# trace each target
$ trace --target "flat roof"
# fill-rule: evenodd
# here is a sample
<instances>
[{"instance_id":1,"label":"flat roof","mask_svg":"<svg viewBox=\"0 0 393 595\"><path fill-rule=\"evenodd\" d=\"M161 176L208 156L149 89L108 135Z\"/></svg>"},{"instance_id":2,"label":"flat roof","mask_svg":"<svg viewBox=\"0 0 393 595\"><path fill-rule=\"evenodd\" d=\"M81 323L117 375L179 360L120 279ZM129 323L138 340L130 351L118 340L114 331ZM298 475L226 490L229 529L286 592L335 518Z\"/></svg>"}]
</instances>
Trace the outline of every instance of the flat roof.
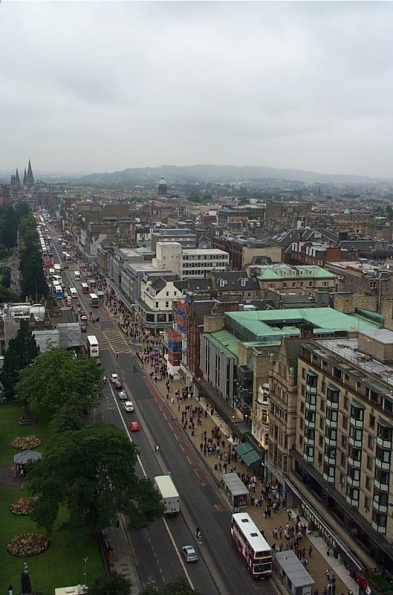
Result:
<instances>
[{"instance_id":1,"label":"flat roof","mask_svg":"<svg viewBox=\"0 0 393 595\"><path fill-rule=\"evenodd\" d=\"M314 580L292 550L287 550L285 551L275 553L277 562L293 586L297 588L312 585L316 582Z\"/></svg>"},{"instance_id":2,"label":"flat roof","mask_svg":"<svg viewBox=\"0 0 393 595\"><path fill-rule=\"evenodd\" d=\"M369 321L354 315L348 315L331 308L297 308L292 309L229 312L225 313L227 327L236 331L237 336L242 335L246 341L266 341L267 337L286 335L291 336L291 329L297 329L301 325L307 324L312 325L315 335L339 331L353 332L361 330L375 330L379 328L378 323Z\"/></svg>"}]
</instances>

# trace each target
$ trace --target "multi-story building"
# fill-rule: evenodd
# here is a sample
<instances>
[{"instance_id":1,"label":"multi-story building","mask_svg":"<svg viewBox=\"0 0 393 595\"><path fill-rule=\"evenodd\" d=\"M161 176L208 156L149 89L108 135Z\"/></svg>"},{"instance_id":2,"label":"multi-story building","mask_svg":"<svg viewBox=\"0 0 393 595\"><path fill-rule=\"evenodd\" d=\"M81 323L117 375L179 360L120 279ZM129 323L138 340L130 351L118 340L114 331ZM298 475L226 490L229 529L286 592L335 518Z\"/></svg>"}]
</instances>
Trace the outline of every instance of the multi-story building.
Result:
<instances>
[{"instance_id":1,"label":"multi-story building","mask_svg":"<svg viewBox=\"0 0 393 595\"><path fill-rule=\"evenodd\" d=\"M149 330L152 334L156 335L161 332L172 327L172 301L180 296L181 292L173 285L177 277L174 273L170 276L167 274L165 279L161 277L145 275L141 280L140 297L137 304L140 321L143 327Z\"/></svg>"},{"instance_id":2,"label":"multi-story building","mask_svg":"<svg viewBox=\"0 0 393 595\"><path fill-rule=\"evenodd\" d=\"M151 230L151 248L153 252L157 252L157 243L170 242L175 242L180 244L185 249L191 249L196 248L197 242L197 235L193 233L188 229L172 228L174 229L156 227Z\"/></svg>"},{"instance_id":3,"label":"multi-story building","mask_svg":"<svg viewBox=\"0 0 393 595\"><path fill-rule=\"evenodd\" d=\"M336 290L336 276L332 272L328 271L321 267L312 265L304 266L293 266L282 264L283 265L261 266L250 267L250 270L257 274L261 291L261 297L273 300L275 307L279 309L285 306L284 296L289 294L293 295L304 296L308 299L318 301L318 296L327 295Z\"/></svg>"},{"instance_id":4,"label":"multi-story building","mask_svg":"<svg viewBox=\"0 0 393 595\"><path fill-rule=\"evenodd\" d=\"M171 270L178 274L181 279L189 277L198 278L204 278L212 271L223 271L227 270L229 261L229 256L226 252L216 249L184 249L179 242L157 242L156 247L156 257L153 261L153 265L159 270Z\"/></svg>"},{"instance_id":5,"label":"multi-story building","mask_svg":"<svg viewBox=\"0 0 393 595\"><path fill-rule=\"evenodd\" d=\"M393 497L393 332L385 329L361 330L356 339L348 337L310 341L290 347L291 353L282 348L272 369L270 383L270 438L268 464L282 483L288 505L299 507L315 529L319 530L331 547L335 556L339 555L350 568L357 572L377 568L389 569L393 567L393 518L391 512Z\"/></svg>"}]
</instances>

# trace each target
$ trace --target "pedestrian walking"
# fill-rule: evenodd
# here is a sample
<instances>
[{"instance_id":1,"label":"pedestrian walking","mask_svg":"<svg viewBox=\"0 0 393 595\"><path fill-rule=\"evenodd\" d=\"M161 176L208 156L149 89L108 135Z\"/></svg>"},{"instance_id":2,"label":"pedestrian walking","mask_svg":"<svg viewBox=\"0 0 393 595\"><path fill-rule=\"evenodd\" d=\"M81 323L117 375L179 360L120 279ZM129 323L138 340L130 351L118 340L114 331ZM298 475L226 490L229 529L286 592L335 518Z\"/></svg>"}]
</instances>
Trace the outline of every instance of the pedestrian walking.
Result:
<instances>
[{"instance_id":1,"label":"pedestrian walking","mask_svg":"<svg viewBox=\"0 0 393 595\"><path fill-rule=\"evenodd\" d=\"M311 557L313 550L311 543L308 548L308 553L309 557Z\"/></svg>"}]
</instances>

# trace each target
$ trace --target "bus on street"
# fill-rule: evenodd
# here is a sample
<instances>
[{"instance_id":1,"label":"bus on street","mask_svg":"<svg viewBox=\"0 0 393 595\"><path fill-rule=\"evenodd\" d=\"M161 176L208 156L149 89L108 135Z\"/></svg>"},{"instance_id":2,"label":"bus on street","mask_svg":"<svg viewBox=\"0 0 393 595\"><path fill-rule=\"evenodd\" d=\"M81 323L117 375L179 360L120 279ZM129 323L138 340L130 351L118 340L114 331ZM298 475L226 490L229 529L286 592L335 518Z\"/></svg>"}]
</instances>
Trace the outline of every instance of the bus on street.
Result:
<instances>
[{"instance_id":1,"label":"bus on street","mask_svg":"<svg viewBox=\"0 0 393 595\"><path fill-rule=\"evenodd\" d=\"M270 546L251 518L249 514L245 513L233 513L231 521L231 539L241 557L242 557L252 578L257 579L270 578L272 571L272 551Z\"/></svg>"},{"instance_id":2,"label":"bus on street","mask_svg":"<svg viewBox=\"0 0 393 595\"><path fill-rule=\"evenodd\" d=\"M96 337L94 336L89 335L88 337L87 335L87 348L88 356L94 358L99 358L99 345Z\"/></svg>"},{"instance_id":3,"label":"bus on street","mask_svg":"<svg viewBox=\"0 0 393 595\"><path fill-rule=\"evenodd\" d=\"M90 293L90 300L91 306L92 308L99 307L99 301L98 296L94 293Z\"/></svg>"},{"instance_id":4,"label":"bus on street","mask_svg":"<svg viewBox=\"0 0 393 595\"><path fill-rule=\"evenodd\" d=\"M82 293L85 294L89 294L89 287L87 283L83 282L81 284L82 289Z\"/></svg>"}]
</instances>

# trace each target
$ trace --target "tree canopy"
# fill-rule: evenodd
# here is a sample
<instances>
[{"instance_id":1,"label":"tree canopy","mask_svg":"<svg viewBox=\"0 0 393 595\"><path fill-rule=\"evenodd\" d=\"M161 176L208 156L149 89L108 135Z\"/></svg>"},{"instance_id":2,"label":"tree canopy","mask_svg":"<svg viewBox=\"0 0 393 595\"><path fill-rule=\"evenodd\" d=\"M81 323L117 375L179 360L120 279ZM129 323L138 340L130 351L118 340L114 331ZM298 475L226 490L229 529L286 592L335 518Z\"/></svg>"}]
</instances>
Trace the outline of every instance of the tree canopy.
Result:
<instances>
[{"instance_id":1,"label":"tree canopy","mask_svg":"<svg viewBox=\"0 0 393 595\"><path fill-rule=\"evenodd\" d=\"M39 355L35 360L33 366L25 368L20 373L16 389L19 398L27 402L31 411L37 414L44 410L52 414L65 406L78 408L87 413L100 403L103 385L102 380L102 372L96 365L96 361L83 355L76 358L74 353L61 348L52 348L47 352Z\"/></svg>"},{"instance_id":2,"label":"tree canopy","mask_svg":"<svg viewBox=\"0 0 393 595\"><path fill-rule=\"evenodd\" d=\"M15 338L10 340L4 358L3 368L1 375L1 379L5 389L6 398L12 398L15 394L15 387L20 375L21 371L31 364L39 354L39 348L26 320L22 320Z\"/></svg>"},{"instance_id":3,"label":"tree canopy","mask_svg":"<svg viewBox=\"0 0 393 595\"><path fill-rule=\"evenodd\" d=\"M38 497L31 514L32 520L45 529L51 531L61 505L67 509L68 517L62 528L72 531L75 535L86 536L94 535L116 523L118 513L123 513L128 520L128 527L135 530L148 526L152 521L163 514L163 507L151 479L139 479L135 472L138 453L135 444L130 442L125 433L111 425L91 425L79 430L67 431L54 437L49 441L46 456L29 467L29 491Z\"/></svg>"},{"instance_id":4,"label":"tree canopy","mask_svg":"<svg viewBox=\"0 0 393 595\"><path fill-rule=\"evenodd\" d=\"M129 580L122 575L115 571L108 574L101 574L95 578L91 586L89 586L89 595L126 595L131 592L131 584Z\"/></svg>"}]
</instances>

